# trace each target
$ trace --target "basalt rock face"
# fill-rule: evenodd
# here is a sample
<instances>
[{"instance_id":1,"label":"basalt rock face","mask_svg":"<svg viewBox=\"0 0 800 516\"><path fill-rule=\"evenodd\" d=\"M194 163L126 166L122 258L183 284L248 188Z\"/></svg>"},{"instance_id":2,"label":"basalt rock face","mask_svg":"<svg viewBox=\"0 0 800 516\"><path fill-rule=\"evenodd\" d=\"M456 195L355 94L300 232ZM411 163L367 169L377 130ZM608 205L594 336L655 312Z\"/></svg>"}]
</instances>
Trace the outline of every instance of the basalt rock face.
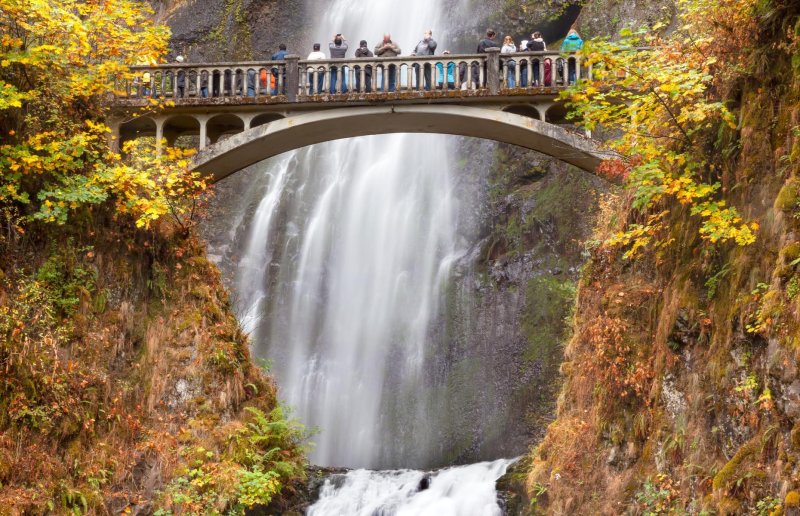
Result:
<instances>
[{"instance_id":1,"label":"basalt rock face","mask_svg":"<svg viewBox=\"0 0 800 516\"><path fill-rule=\"evenodd\" d=\"M172 28L171 54L184 56L190 62L209 62L268 59L276 51L280 43L288 44L290 52L307 48L305 33L309 28L306 22L306 5L304 1L260 0L166 0L155 5L158 19Z\"/></svg>"},{"instance_id":2,"label":"basalt rock face","mask_svg":"<svg viewBox=\"0 0 800 516\"><path fill-rule=\"evenodd\" d=\"M576 28L583 37L595 37L604 36L615 37L622 29L630 29L635 30L652 27L659 23L670 25L676 14L675 0L637 0L607 1L587 1L581 10L576 22Z\"/></svg>"},{"instance_id":3,"label":"basalt rock face","mask_svg":"<svg viewBox=\"0 0 800 516\"><path fill-rule=\"evenodd\" d=\"M567 337L576 281L584 258L583 243L589 236L599 209L599 202L611 185L601 179L538 154L515 147L468 139L461 144L465 155L479 157L456 174L481 182L482 198L475 200L480 209L469 206L465 209L475 214L479 226L477 242L457 268L448 291L443 319L434 331L436 340L445 343L429 361L429 395L446 415L439 423L443 459L453 464L521 455L540 438L553 415L559 384L558 369L563 353L561 344Z\"/></svg>"},{"instance_id":4,"label":"basalt rock face","mask_svg":"<svg viewBox=\"0 0 800 516\"><path fill-rule=\"evenodd\" d=\"M800 503L800 394L798 375L800 322L798 179L800 154L800 63L785 44L800 35L800 11L796 2L769 2L769 11L757 19L759 37L741 52L744 60L770 55L771 70L738 77L730 88L721 80L720 92L737 117L737 127L714 130L707 152L713 157L735 148L721 175L727 186L720 195L758 229L757 241L750 246L712 245L699 239L699 222L675 202L665 205L672 241L657 250L650 249L634 260L625 260L619 247L596 247L584 270L578 292L575 329L561 369L566 373L557 416L536 454L528 486L538 508L553 514L685 513L696 514L796 514ZM621 227L618 221L634 221L638 214L623 202L603 219L611 227Z\"/></svg>"}]
</instances>

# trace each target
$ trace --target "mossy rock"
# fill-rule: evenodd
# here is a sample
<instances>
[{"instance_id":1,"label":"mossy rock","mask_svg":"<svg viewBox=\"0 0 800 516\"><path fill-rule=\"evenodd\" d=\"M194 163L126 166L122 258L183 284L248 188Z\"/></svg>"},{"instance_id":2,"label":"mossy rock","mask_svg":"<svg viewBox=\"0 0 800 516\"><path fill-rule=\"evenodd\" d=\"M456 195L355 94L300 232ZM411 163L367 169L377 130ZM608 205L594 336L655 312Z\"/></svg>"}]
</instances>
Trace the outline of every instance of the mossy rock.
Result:
<instances>
[{"instance_id":1,"label":"mossy rock","mask_svg":"<svg viewBox=\"0 0 800 516\"><path fill-rule=\"evenodd\" d=\"M792 429L790 434L791 442L792 449L796 450L800 450L800 423L797 423Z\"/></svg>"},{"instance_id":2,"label":"mossy rock","mask_svg":"<svg viewBox=\"0 0 800 516\"><path fill-rule=\"evenodd\" d=\"M785 184L777 195L774 206L778 210L786 212L794 210L797 208L799 197L800 199L800 183L796 179L792 179Z\"/></svg>"},{"instance_id":3,"label":"mossy rock","mask_svg":"<svg viewBox=\"0 0 800 516\"><path fill-rule=\"evenodd\" d=\"M717 506L718 514L721 516L732 516L736 515L741 514L741 502L734 498L728 497L724 497L718 502Z\"/></svg>"},{"instance_id":4,"label":"mossy rock","mask_svg":"<svg viewBox=\"0 0 800 516\"><path fill-rule=\"evenodd\" d=\"M784 500L784 506L788 508L795 508L800 507L800 492L793 490L788 492Z\"/></svg>"},{"instance_id":5,"label":"mossy rock","mask_svg":"<svg viewBox=\"0 0 800 516\"><path fill-rule=\"evenodd\" d=\"M786 263L790 263L799 258L800 258L800 242L794 242L784 247L781 251L781 255L782 255Z\"/></svg>"},{"instance_id":6,"label":"mossy rock","mask_svg":"<svg viewBox=\"0 0 800 516\"><path fill-rule=\"evenodd\" d=\"M744 476L747 471L742 467L742 463L750 457L756 454L759 449L759 445L760 439L757 437L750 440L739 449L733 457L717 474L713 479L712 486L715 491L726 489L734 482Z\"/></svg>"}]
</instances>

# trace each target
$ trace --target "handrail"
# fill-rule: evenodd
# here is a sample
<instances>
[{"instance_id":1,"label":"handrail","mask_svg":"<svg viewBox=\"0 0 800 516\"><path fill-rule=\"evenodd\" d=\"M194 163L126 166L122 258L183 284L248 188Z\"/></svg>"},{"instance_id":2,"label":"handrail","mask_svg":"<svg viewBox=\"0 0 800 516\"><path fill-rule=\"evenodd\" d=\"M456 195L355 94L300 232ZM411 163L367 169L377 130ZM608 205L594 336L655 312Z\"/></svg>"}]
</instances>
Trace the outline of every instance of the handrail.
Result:
<instances>
[{"instance_id":1,"label":"handrail","mask_svg":"<svg viewBox=\"0 0 800 516\"><path fill-rule=\"evenodd\" d=\"M579 52L540 51L500 54L500 49L492 48L485 53L424 56L375 57L310 60L291 54L283 60L201 63L170 63L154 65L136 65L129 68L135 76L132 81L117 81L117 98L171 97L177 104L187 98L242 97L280 97L289 102L305 101L321 95L349 93L385 94L389 93L438 90L488 90L489 94L496 94L502 89L524 87L564 88L571 83L591 76L591 68L583 69Z\"/></svg>"}]
</instances>

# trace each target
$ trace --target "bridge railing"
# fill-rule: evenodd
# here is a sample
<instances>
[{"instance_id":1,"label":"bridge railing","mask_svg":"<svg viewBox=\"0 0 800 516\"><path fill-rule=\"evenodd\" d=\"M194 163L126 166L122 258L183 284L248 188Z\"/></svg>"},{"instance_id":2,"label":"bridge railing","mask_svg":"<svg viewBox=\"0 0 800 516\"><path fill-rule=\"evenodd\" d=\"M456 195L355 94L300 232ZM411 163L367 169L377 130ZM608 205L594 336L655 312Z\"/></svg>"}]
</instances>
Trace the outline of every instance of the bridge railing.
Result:
<instances>
[{"instance_id":1,"label":"bridge railing","mask_svg":"<svg viewBox=\"0 0 800 516\"><path fill-rule=\"evenodd\" d=\"M491 95L503 88L564 88L572 81L590 78L592 71L581 66L581 59L578 53L532 52L500 55L498 49L489 49L489 53L452 55L304 60L296 56L287 56L286 61L265 61L201 64L177 63L152 66L133 66L135 79L116 84L119 95L124 98L162 97L180 101L187 98L266 97L285 96L289 102L311 100L323 95L350 93L375 94L464 90L487 90Z\"/></svg>"},{"instance_id":2,"label":"bridge railing","mask_svg":"<svg viewBox=\"0 0 800 516\"><path fill-rule=\"evenodd\" d=\"M287 63L283 61L261 61L257 62L194 64L168 64L149 66L135 66L131 68L135 75L133 80L121 81L117 83L117 91L124 97L169 97L175 99L194 97L202 98L215 97L238 97L242 96L259 97L267 95L277 95L284 87Z\"/></svg>"}]
</instances>

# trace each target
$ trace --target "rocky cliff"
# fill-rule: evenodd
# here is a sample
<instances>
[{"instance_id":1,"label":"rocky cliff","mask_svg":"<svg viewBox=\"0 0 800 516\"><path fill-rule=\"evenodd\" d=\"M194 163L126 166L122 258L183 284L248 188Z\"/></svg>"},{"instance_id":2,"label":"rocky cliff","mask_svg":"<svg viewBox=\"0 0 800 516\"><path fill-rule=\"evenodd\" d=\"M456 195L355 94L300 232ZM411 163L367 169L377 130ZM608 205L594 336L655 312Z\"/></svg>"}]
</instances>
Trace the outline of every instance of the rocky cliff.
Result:
<instances>
[{"instance_id":1,"label":"rocky cliff","mask_svg":"<svg viewBox=\"0 0 800 516\"><path fill-rule=\"evenodd\" d=\"M740 120L735 128L720 128L709 136L708 154L720 175L724 198L760 227L756 243L749 246L709 245L698 237L698 222L687 209L675 202L667 207L671 241L667 246L634 260L625 260L618 248L595 246L579 283L574 332L561 367L566 380L559 398L558 416L537 451L528 483L532 511L558 514L589 513L796 514L800 499L798 492L798 419L800 415L797 342L798 327L797 288L797 177L800 154L800 72L796 46L800 31L796 2L760 2L754 9L753 41L740 51L743 67L719 81L719 90ZM601 220L596 236L601 241L637 213L623 197Z\"/></svg>"}]
</instances>

